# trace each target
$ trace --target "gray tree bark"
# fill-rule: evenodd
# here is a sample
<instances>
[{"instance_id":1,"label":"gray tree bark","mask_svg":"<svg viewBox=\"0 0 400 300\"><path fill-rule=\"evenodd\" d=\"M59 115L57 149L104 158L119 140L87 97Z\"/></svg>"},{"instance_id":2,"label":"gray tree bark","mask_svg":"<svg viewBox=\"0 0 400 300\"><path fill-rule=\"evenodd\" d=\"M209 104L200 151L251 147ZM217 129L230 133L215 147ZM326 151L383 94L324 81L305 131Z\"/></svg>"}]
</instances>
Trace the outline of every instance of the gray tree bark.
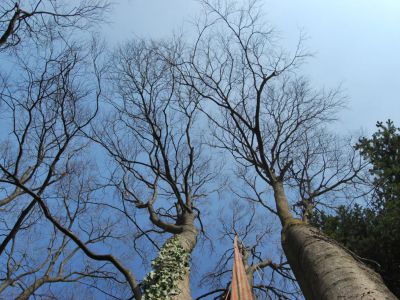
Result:
<instances>
[{"instance_id":1,"label":"gray tree bark","mask_svg":"<svg viewBox=\"0 0 400 300\"><path fill-rule=\"evenodd\" d=\"M289 207L282 183L280 182L274 184L275 199L278 209L278 213L283 227L282 232L282 246L289 263L304 295L307 300L367 299L385 300L383 299L393 300L397 299L386 286L379 274L368 267L359 260L348 250L316 229L298 219L293 218L289 212Z\"/></svg>"},{"instance_id":2,"label":"gray tree bark","mask_svg":"<svg viewBox=\"0 0 400 300\"><path fill-rule=\"evenodd\" d=\"M46 277L42 277L34 282L34 283L22 292L16 299L17 300L26 300L38 289L47 282Z\"/></svg>"},{"instance_id":3,"label":"gray tree bark","mask_svg":"<svg viewBox=\"0 0 400 300\"><path fill-rule=\"evenodd\" d=\"M375 272L360 261L346 249L334 241L326 237L318 230L306 224L296 223L284 227L282 234L282 245L287 258L306 299L311 300L356 299L374 299L378 300L382 299L397 299L384 284L380 275Z\"/></svg>"}]
</instances>

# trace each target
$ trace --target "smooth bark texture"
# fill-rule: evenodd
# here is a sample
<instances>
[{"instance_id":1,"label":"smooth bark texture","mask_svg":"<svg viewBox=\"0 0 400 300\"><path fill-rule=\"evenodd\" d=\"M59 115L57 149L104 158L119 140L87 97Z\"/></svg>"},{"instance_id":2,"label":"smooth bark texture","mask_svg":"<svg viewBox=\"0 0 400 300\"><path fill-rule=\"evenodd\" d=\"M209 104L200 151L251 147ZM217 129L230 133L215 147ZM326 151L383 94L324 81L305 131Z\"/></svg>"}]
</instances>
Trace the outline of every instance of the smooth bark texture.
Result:
<instances>
[{"instance_id":1,"label":"smooth bark texture","mask_svg":"<svg viewBox=\"0 0 400 300\"><path fill-rule=\"evenodd\" d=\"M282 244L285 254L303 293L307 300L364 299L397 299L385 285L380 275L365 265L354 255L348 250L336 242L330 239L317 229L309 225L298 219L294 218L291 212L282 181L273 178L272 183L277 212L282 225Z\"/></svg>"},{"instance_id":2,"label":"smooth bark texture","mask_svg":"<svg viewBox=\"0 0 400 300\"><path fill-rule=\"evenodd\" d=\"M285 192L284 186L282 181L273 178L271 185L274 191L274 196L278 215L282 225L282 244L285 254L303 293L307 300L364 299L397 299L390 291L383 282L382 278L374 271L361 262L357 257L344 247L326 236L317 229L300 220L293 217Z\"/></svg>"},{"instance_id":3,"label":"smooth bark texture","mask_svg":"<svg viewBox=\"0 0 400 300\"><path fill-rule=\"evenodd\" d=\"M293 219L285 193L283 185L284 184L280 181L274 181L272 185L274 193L275 203L276 203L277 213L283 227L284 226Z\"/></svg>"},{"instance_id":4,"label":"smooth bark texture","mask_svg":"<svg viewBox=\"0 0 400 300\"><path fill-rule=\"evenodd\" d=\"M283 226L282 233L282 244L285 254L292 269L303 293L307 300L362 299L397 299L384 284L381 277L375 272L364 264L349 251L339 244L326 236L316 228L306 224L300 220L288 216L288 202L282 185L281 184L274 186L275 198L278 208L278 212ZM286 205L282 204L286 201Z\"/></svg>"},{"instance_id":5,"label":"smooth bark texture","mask_svg":"<svg viewBox=\"0 0 400 300\"><path fill-rule=\"evenodd\" d=\"M287 258L307 300L354 299L397 299L384 284L380 276L361 262L346 249L332 240L328 238L316 229L308 225L296 223L283 228L282 235L282 244Z\"/></svg>"}]
</instances>

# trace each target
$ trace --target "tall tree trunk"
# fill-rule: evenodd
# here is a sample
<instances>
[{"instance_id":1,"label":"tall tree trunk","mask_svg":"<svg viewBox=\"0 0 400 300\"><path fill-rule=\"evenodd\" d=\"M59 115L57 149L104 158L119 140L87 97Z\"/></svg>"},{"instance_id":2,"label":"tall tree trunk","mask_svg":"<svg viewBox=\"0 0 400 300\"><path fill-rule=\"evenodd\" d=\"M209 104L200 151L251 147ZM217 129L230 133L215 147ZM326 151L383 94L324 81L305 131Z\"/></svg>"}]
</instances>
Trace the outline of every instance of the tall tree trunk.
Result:
<instances>
[{"instance_id":1,"label":"tall tree trunk","mask_svg":"<svg viewBox=\"0 0 400 300\"><path fill-rule=\"evenodd\" d=\"M191 220L186 220L190 222L189 224L185 224L185 230L180 234L176 235L176 237L180 242L182 246L189 255L189 259L191 253L195 246L196 242L197 235L197 231L194 225L194 218L191 218ZM183 278L183 279L178 282L178 289L181 293L171 298L174 300L191 300L192 298L190 288L190 272L187 268Z\"/></svg>"},{"instance_id":2,"label":"tall tree trunk","mask_svg":"<svg viewBox=\"0 0 400 300\"><path fill-rule=\"evenodd\" d=\"M247 279L249 283L250 288L251 288L252 295L252 299L255 300L257 299L256 294L254 292L254 287L253 289L254 283L254 273L250 271L251 272L247 271Z\"/></svg>"},{"instance_id":3,"label":"tall tree trunk","mask_svg":"<svg viewBox=\"0 0 400 300\"><path fill-rule=\"evenodd\" d=\"M187 265L189 262L190 256L195 246L198 233L194 225L194 220L195 216L192 214L185 214L182 220L183 231L179 234L175 234L167 240L161 249L159 255L153 262L159 261L154 266L153 277L157 279L150 283L151 285L144 289L144 299L164 299L168 297L173 300L190 300L192 299L190 287L190 272L189 268L182 265L182 260L186 260ZM162 295L154 296L154 292L157 293L159 289L169 289L172 285L176 286L173 290L169 290L167 295ZM178 267L170 267L176 263L177 259L181 265ZM160 274L168 274L161 279ZM171 251L172 250L177 250L177 252Z\"/></svg>"},{"instance_id":4,"label":"tall tree trunk","mask_svg":"<svg viewBox=\"0 0 400 300\"><path fill-rule=\"evenodd\" d=\"M282 232L282 246L289 263L304 295L307 300L326 300L349 299L397 299L389 290L385 285L380 275L375 272L353 256L349 251L339 244L326 236L317 229L299 220L292 217L288 218L289 213L286 209L288 203L284 191L282 183L280 182L274 185L274 190L275 198L278 208L278 212L283 211L279 216L283 227Z\"/></svg>"},{"instance_id":5,"label":"tall tree trunk","mask_svg":"<svg viewBox=\"0 0 400 300\"><path fill-rule=\"evenodd\" d=\"M254 287L254 270L249 264L249 260L248 262L249 256L249 255L248 251L242 248L242 259L243 263L246 273L249 284L252 294L252 299L255 300L256 300L256 296L254 292L253 285Z\"/></svg>"},{"instance_id":6,"label":"tall tree trunk","mask_svg":"<svg viewBox=\"0 0 400 300\"><path fill-rule=\"evenodd\" d=\"M389 290L385 285L380 275L355 258L349 251L334 241L328 238L318 230L306 224L295 223L292 225L285 226L282 232L282 245L289 263L297 279L305 297L309 300L352 299L397 299Z\"/></svg>"}]
</instances>

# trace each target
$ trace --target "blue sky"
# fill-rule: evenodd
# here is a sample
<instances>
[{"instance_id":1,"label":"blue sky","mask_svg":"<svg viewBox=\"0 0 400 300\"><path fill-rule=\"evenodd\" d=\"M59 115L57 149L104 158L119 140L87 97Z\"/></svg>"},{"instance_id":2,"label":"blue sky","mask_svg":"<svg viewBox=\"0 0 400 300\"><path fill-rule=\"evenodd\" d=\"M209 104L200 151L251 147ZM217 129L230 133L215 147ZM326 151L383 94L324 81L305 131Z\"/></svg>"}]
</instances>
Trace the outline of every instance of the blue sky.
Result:
<instances>
[{"instance_id":1,"label":"blue sky","mask_svg":"<svg viewBox=\"0 0 400 300\"><path fill-rule=\"evenodd\" d=\"M276 28L280 35L282 47L290 49L295 46L301 31L305 32L308 38L305 44L307 49L315 54L302 69L301 73L309 77L317 88L325 87L332 88L340 84L348 100L348 108L341 113L341 119L336 125L338 130L347 133L363 129L365 133L371 133L374 129L376 121L391 118L398 126L400 122L400 77L398 73L400 69L400 2L393 0L352 0L321 1L317 0L266 0L262 1L264 8L263 14L266 22ZM199 4L194 0L118 0L111 15L111 23L105 29L105 36L113 45L136 36L157 39L165 39L174 31L188 32L190 27L189 21L202 13Z\"/></svg>"},{"instance_id":2,"label":"blue sky","mask_svg":"<svg viewBox=\"0 0 400 300\"><path fill-rule=\"evenodd\" d=\"M376 121L390 118L400 127L400 79L398 73L400 69L400 1L379 0L338 0L332 1L310 0L263 0L265 21L276 28L281 38L281 45L289 49L295 48L301 31L307 34L306 48L315 54L302 69L301 73L309 77L316 87L335 87L340 84L348 99L348 108L340 114L340 121L335 124L338 131L346 133L363 129L367 133L373 132ZM114 45L137 36L156 39L166 39L175 31L190 31L190 20L201 14L200 5L194 0L114 0L115 6L110 15L111 23L103 28L103 33L109 45ZM133 266L134 273L141 280L143 275ZM203 248L200 244L195 250L202 254ZM202 290L197 288L195 292L196 297ZM200 261L196 267L201 270L202 265ZM208 263L215 258L209 258Z\"/></svg>"},{"instance_id":3,"label":"blue sky","mask_svg":"<svg viewBox=\"0 0 400 300\"><path fill-rule=\"evenodd\" d=\"M376 121L390 118L400 127L400 77L398 73L400 69L400 1L379 0L338 0L332 1L310 0L263 0L263 4L265 21L276 29L281 39L281 44L284 48L292 49L296 46L301 32L307 34L306 48L314 54L303 67L300 73L310 78L316 88L333 88L340 85L348 100L348 107L340 113L340 120L334 125L333 130L346 134L352 133L359 134L360 130L365 134L371 134L375 129ZM201 14L201 8L196 0L118 0L111 17L112 22L104 31L108 41L115 45L127 39L138 37L157 39L166 39L174 32L190 32L190 20ZM198 287L193 290L197 297L201 291ZM205 251L200 246L195 249L195 253Z\"/></svg>"}]
</instances>

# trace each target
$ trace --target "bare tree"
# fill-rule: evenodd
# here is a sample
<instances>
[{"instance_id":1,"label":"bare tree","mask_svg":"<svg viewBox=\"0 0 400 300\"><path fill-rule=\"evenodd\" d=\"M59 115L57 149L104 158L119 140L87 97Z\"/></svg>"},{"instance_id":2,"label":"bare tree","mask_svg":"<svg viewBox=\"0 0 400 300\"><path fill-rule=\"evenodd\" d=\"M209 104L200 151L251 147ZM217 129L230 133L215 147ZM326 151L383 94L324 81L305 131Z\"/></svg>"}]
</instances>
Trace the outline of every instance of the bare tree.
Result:
<instances>
[{"instance_id":1,"label":"bare tree","mask_svg":"<svg viewBox=\"0 0 400 300\"><path fill-rule=\"evenodd\" d=\"M335 299L339 297L357 298L361 297L395 299L383 283L380 277L356 259L346 249L330 240L319 231L293 216L288 196L292 187L297 186L304 210L319 204L319 200L356 179L364 164L353 154L343 162L339 151L320 139L324 126L334 119L338 110L343 106L343 99L338 90L326 91L315 91L306 79L296 75L296 70L304 57L300 43L292 56L276 50L272 30L266 30L260 20L259 8L256 1L251 1L246 8L236 8L233 3L222 1L203 1L207 14L204 23L199 23L198 36L190 57L172 65L180 71L188 86L196 90L209 104L202 106L202 110L210 119L215 129L215 146L228 150L240 165L254 170L260 184L271 187L275 206L268 206L279 218L282 228L282 245L289 263L304 294L307 299ZM300 157L306 153L306 159ZM308 212L304 212L305 220Z\"/></svg>"},{"instance_id":2,"label":"bare tree","mask_svg":"<svg viewBox=\"0 0 400 300\"><path fill-rule=\"evenodd\" d=\"M339 297L394 299L379 277L343 248L309 225L308 219L313 210L332 205L344 198L362 174L364 164L349 143L330 133L327 128L344 102L339 90L316 91L305 78L297 76L297 69L305 56L300 43L292 56L277 49L272 30L266 30L260 22L258 2L250 2L247 8L237 9L233 3L203 0L207 13L204 22L198 22L198 38L191 48L177 40L167 43L136 41L122 47L112 56L108 77L110 92L104 106L104 118L95 123L104 89L104 72L99 49L94 46L90 51L70 40L61 29L86 29L108 7L106 2L93 0L67 2L32 0L29 4L10 1L0 5L0 49L13 49L27 40L36 51L1 51L5 55L14 55L15 65L7 67L21 72L2 72L0 90L2 133L0 172L0 255L2 268L0 292L23 299L50 291L56 282L88 285L110 298L151 298L191 299L189 282L191 256L203 229L204 200L220 188L216 182L220 157L212 157L205 143L204 115L210 120L213 147L232 153L238 167L236 174L245 184L246 189L234 188L235 196L265 208L264 219L270 221L274 215L282 228L281 241L287 260L267 252L264 238L268 228L261 230L254 223L255 208L242 219L239 211L233 210L233 225L221 220L223 234L228 241L239 230L243 242L241 247L249 279L257 296L268 298L288 298L296 294L281 288L276 279L283 278L292 281L290 266L305 296L309 299L335 299ZM68 183L79 179L81 167L92 168L89 157L79 160L90 151L105 151L110 160L98 170L96 185L91 185L89 178L73 186ZM138 254L144 263L155 251L159 251L147 276L139 283L128 266L141 262L122 258L128 240L134 243L130 252ZM210 278L220 296L225 292L231 249L228 249ZM33 238L41 228L47 237L32 243L42 253L34 255L22 242ZM120 234L128 223L134 230L126 234ZM255 270L263 270L261 278L255 278Z\"/></svg>"},{"instance_id":3,"label":"bare tree","mask_svg":"<svg viewBox=\"0 0 400 300\"><path fill-rule=\"evenodd\" d=\"M1 99L6 109L2 117L11 120L5 128L8 133L4 138L0 167L1 199L2 211L13 212L9 215L2 214L2 230L4 238L0 245L0 253L3 259L6 249L9 257L18 234L23 230L33 225L44 217L68 240L73 242L75 246L71 253L79 249L92 260L109 264L122 275L136 298L140 299L140 290L132 273L114 256L107 254L98 254L90 249L93 239L100 241L104 236L103 232L96 238L97 233L89 234L91 230L77 224L75 228L70 227L72 210L68 204L64 209L64 215L57 216L58 200L62 201L62 197L57 197L53 187L69 176L77 178L79 167L78 157L88 146L88 141L82 138L82 131L97 115L101 89L100 82L103 71L99 62L101 49L94 44L93 48L86 51L74 44L65 43L62 47L58 44L45 51L45 55L21 61L22 70L17 78L9 77L8 81L4 80L4 87L1 94ZM20 297L26 297L38 288L34 285L25 289ZM99 226L98 230L108 232L108 227ZM64 273L59 273L51 278L66 277ZM57 250L65 254L63 245ZM87 215L86 222L94 219ZM52 258L49 262L56 262ZM38 270L43 270L44 265ZM61 260L66 259L62 255Z\"/></svg>"},{"instance_id":4,"label":"bare tree","mask_svg":"<svg viewBox=\"0 0 400 300\"><path fill-rule=\"evenodd\" d=\"M42 66L33 66L32 61L23 64L25 78L21 78L19 82L12 81L6 84L1 95L3 104L12 119L9 130L10 134L5 141L0 168L2 172L1 177L2 182L11 185L3 187L5 196L1 202L2 206L11 205L18 197L26 193L19 185L29 186L31 190L39 195L44 193L46 188L58 181L69 172L70 161L76 152L86 145L79 142L74 145L75 139L82 127L86 126L97 113L96 107L92 112L84 108L90 90L75 90L79 73L75 73L75 68L79 61L79 57L76 50L68 47L63 51L50 53L50 57L44 61ZM0 253L2 253L7 244L15 235L24 219L35 205L32 201L22 212L13 228L1 245ZM69 145L72 149L69 154ZM36 60L34 64L39 64Z\"/></svg>"},{"instance_id":5,"label":"bare tree","mask_svg":"<svg viewBox=\"0 0 400 300\"><path fill-rule=\"evenodd\" d=\"M273 225L265 219L255 205L240 201L232 201L229 205L229 211L224 208L220 210L219 217L218 237L214 239L220 246L218 250L221 254L217 262L208 273L204 276L200 282L201 286L207 287L211 290L199 296L195 299L203 299L212 295L215 299L225 299L230 286L233 261L233 241L236 235L240 238L239 245L244 265L249 283L253 290L253 299L293 299L299 295L298 289L287 262L270 246L275 243L271 235L273 232ZM231 247L223 247L228 244Z\"/></svg>"},{"instance_id":6,"label":"bare tree","mask_svg":"<svg viewBox=\"0 0 400 300\"><path fill-rule=\"evenodd\" d=\"M103 16L110 6L108 1L99 0L67 1L40 0L24 1L7 1L0 3L0 52L8 60L1 74L0 91L3 127L0 170L0 195L2 240L0 246L0 256L9 262L14 261L16 268L6 262L5 287L17 284L22 288L21 298L26 297L40 289L43 284L58 281L79 281L90 276L93 281L90 285L100 290L97 279L106 279L128 286L136 299L141 297L140 289L132 273L113 255L97 253L91 249L93 243L103 243L115 237L107 218L100 220L105 222L96 226L91 212L99 214L99 210L85 210L85 217L75 223L73 210L79 208L78 204L62 205L64 198L58 195L55 187L67 178L78 177L78 157L88 149L89 142L83 139L82 131L97 116L101 89L101 76L104 71L99 63L102 50L96 42L89 43L83 33L99 21L104 21ZM45 220L45 232L55 237L49 242L51 250L35 253L36 265L25 256L21 262L23 267L29 263L30 271L22 274L17 255L24 253L22 241L24 232L30 232ZM82 252L89 258L87 268L78 275L73 268L66 271L65 264L75 257L82 259ZM43 246L44 240L35 245ZM57 262L61 267L55 271ZM75 198L67 202L74 203ZM119 280L118 274L124 278Z\"/></svg>"},{"instance_id":7,"label":"bare tree","mask_svg":"<svg viewBox=\"0 0 400 300\"><path fill-rule=\"evenodd\" d=\"M109 101L113 111L106 121L102 121L104 127L100 130L95 130L93 139L102 145L117 164L112 181L121 195L126 216L133 215L132 210L142 210L149 218L149 229L143 229L141 236L163 235L164 242L159 255L152 263L153 269L144 280L143 288L146 299L159 299L167 297L174 299L191 299L189 284L189 265L190 255L196 244L198 231L195 221L201 216L197 203L211 192L210 183L215 177L215 172L209 165L209 157L205 155L202 143L202 133L197 125L198 105L198 95L191 89L179 82L178 74L172 69L159 52L166 51L161 44L141 41L136 41L121 47L114 56L112 78L116 92ZM175 49L174 54L179 55L179 50Z\"/></svg>"},{"instance_id":8,"label":"bare tree","mask_svg":"<svg viewBox=\"0 0 400 300\"><path fill-rule=\"evenodd\" d=\"M0 294L8 298L26 299L37 294L40 289L42 295L45 294L44 289L45 284L49 286L58 283L69 283L89 285L93 285L92 281L97 283L100 279L106 281L112 281L114 285L119 283L118 275L110 267L108 263L93 264L93 261L87 260L81 263L80 250L68 237L62 234L53 226L45 220L41 220L41 213L37 210L37 220L32 224L19 233L19 237L12 240L11 245L5 253L6 258L1 272L2 282L0 286ZM57 183L56 191L52 194L52 208L60 204L57 210L57 218L62 220L64 228L75 231L78 226L82 232L81 237L86 246L102 243L112 235L114 224L106 219L100 219L97 212L95 216L88 205L94 191L93 182L84 169L80 167L81 171L72 172ZM55 199L60 200L54 204ZM106 294L112 294L109 290Z\"/></svg>"},{"instance_id":9,"label":"bare tree","mask_svg":"<svg viewBox=\"0 0 400 300\"><path fill-rule=\"evenodd\" d=\"M55 0L29 0L25 1L15 0L4 0L0 5L0 50L8 48L12 48L17 45L22 41L33 41L37 43L44 39L52 38L65 28L70 30L75 28L80 30L88 28L99 21L110 6L108 1L100 0L57 1Z\"/></svg>"}]
</instances>

